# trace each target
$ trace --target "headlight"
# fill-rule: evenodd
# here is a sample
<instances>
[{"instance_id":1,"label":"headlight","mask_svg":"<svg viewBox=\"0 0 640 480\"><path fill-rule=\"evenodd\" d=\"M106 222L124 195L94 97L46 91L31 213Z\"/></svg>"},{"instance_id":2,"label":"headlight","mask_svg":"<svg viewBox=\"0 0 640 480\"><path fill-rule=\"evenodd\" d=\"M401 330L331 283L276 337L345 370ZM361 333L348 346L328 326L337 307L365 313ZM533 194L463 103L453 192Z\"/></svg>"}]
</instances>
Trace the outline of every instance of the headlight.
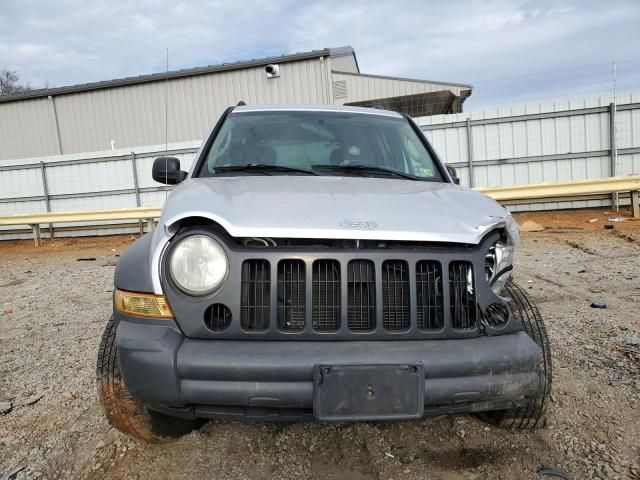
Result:
<instances>
[{"instance_id":1,"label":"headlight","mask_svg":"<svg viewBox=\"0 0 640 480\"><path fill-rule=\"evenodd\" d=\"M180 241L171 253L169 261L169 272L174 282L179 289L188 295L200 296L208 294L220 288L226 278L228 270L228 260L225 251L217 241L205 235L198 234L187 237Z\"/></svg>"},{"instance_id":2,"label":"headlight","mask_svg":"<svg viewBox=\"0 0 640 480\"><path fill-rule=\"evenodd\" d=\"M519 229L517 224L509 214L506 220L506 239L500 239L491 246L485 258L485 273L487 281L491 284L491 287L496 294L500 294L506 283L509 277L514 258L514 246L519 238Z\"/></svg>"}]
</instances>

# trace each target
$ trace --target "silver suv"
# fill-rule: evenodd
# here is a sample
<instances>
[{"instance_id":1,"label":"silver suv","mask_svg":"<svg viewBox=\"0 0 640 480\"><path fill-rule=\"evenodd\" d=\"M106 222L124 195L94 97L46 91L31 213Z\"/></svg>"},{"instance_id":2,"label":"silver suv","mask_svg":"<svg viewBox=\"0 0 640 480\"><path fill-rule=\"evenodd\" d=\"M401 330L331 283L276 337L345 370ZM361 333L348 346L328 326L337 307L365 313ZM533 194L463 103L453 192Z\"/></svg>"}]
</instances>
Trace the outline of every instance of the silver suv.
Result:
<instances>
[{"instance_id":1,"label":"silver suv","mask_svg":"<svg viewBox=\"0 0 640 480\"><path fill-rule=\"evenodd\" d=\"M496 424L524 428L540 426L551 385L550 350L542 318L527 294L511 281L513 254L520 231L509 213L489 197L460 186L454 169L444 165L415 123L406 116L386 110L327 106L238 106L227 109L204 142L189 173L181 170L178 158L160 157L153 164L153 178L160 183L180 184L167 200L157 229L141 237L123 255L116 270L113 315L106 326L99 352L97 371L99 397L108 420L120 430L148 441L163 441L188 433L209 418L342 421L406 419L471 411Z\"/></svg>"}]
</instances>

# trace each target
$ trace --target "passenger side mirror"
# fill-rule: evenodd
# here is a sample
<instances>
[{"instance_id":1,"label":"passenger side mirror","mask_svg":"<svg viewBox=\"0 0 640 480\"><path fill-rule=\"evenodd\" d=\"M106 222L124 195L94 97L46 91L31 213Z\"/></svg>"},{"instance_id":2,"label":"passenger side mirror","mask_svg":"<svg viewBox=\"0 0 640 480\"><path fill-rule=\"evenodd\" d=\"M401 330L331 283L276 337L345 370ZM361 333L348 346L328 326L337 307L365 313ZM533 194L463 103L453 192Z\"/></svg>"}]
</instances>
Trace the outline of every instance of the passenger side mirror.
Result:
<instances>
[{"instance_id":1,"label":"passenger side mirror","mask_svg":"<svg viewBox=\"0 0 640 480\"><path fill-rule=\"evenodd\" d=\"M457 172L455 168L451 166L447 165L446 164L446 168L453 181L454 184L458 185L460 184L460 180L457 174Z\"/></svg>"},{"instance_id":2,"label":"passenger side mirror","mask_svg":"<svg viewBox=\"0 0 640 480\"><path fill-rule=\"evenodd\" d=\"M180 170L180 161L178 158L166 156L155 158L152 169L152 178L157 182L164 184L177 184L183 181L187 176L187 172Z\"/></svg>"}]
</instances>

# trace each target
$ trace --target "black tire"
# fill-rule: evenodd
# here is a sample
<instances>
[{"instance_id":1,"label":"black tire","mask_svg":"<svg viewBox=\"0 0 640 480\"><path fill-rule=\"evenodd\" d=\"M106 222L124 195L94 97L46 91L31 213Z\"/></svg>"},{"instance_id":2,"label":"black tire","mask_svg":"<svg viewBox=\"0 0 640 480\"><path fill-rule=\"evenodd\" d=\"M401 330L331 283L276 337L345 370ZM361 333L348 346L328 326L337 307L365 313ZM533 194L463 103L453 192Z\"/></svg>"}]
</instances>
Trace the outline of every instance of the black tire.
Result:
<instances>
[{"instance_id":1,"label":"black tire","mask_svg":"<svg viewBox=\"0 0 640 480\"><path fill-rule=\"evenodd\" d=\"M550 345L543 319L537 307L522 288L512 282L508 282L503 293L504 297L510 297L513 301L511 305L514 314L521 318L526 332L542 350L543 356L543 361L540 367L544 383L543 391L538 397L530 399L526 406L509 409L486 412L479 414L481 418L490 423L501 427L513 429L532 429L544 426L546 408L552 385L552 369Z\"/></svg>"},{"instance_id":2,"label":"black tire","mask_svg":"<svg viewBox=\"0 0 640 480\"><path fill-rule=\"evenodd\" d=\"M112 317L108 322L103 334L98 353L96 374L98 395L104 414L111 425L122 432L150 443L160 443L174 440L197 429L203 422L199 420L188 420L169 416L149 409L130 395L121 376L115 339L116 327Z\"/></svg>"}]
</instances>

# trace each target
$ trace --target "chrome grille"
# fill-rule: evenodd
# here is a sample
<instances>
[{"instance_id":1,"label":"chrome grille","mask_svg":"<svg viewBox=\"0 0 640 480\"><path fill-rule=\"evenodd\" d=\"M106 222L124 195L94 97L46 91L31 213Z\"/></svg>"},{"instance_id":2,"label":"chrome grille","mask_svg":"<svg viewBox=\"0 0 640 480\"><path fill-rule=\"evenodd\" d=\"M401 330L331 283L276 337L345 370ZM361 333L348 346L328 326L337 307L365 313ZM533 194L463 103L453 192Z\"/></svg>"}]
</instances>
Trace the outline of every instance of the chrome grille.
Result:
<instances>
[{"instance_id":1,"label":"chrome grille","mask_svg":"<svg viewBox=\"0 0 640 480\"><path fill-rule=\"evenodd\" d=\"M407 261L397 260L389 260L382 263L383 326L387 330L403 330L409 328L410 324L409 281L409 273Z\"/></svg>"}]
</instances>

